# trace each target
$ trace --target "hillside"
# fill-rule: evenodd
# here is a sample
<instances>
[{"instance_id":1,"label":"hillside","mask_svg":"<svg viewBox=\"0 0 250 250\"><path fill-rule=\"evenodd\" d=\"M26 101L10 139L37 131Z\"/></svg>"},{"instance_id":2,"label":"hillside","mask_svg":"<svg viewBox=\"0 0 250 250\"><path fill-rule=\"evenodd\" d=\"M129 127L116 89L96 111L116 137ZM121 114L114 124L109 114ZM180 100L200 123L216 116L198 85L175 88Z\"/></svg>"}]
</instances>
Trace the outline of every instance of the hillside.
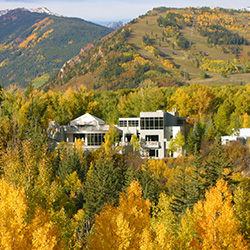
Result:
<instances>
[{"instance_id":1,"label":"hillside","mask_svg":"<svg viewBox=\"0 0 250 250\"><path fill-rule=\"evenodd\" d=\"M66 88L83 84L89 88L100 89L117 89L138 87L142 81L149 79L155 82L160 86L182 85L186 83L219 84L243 84L250 83L250 13L248 12L217 8L211 9L206 7L200 8L170 9L163 7L153 9L153 10L126 25L96 47L78 55L72 62L64 65L59 74L54 76L45 87L48 88Z\"/></svg>"},{"instance_id":2,"label":"hillside","mask_svg":"<svg viewBox=\"0 0 250 250\"><path fill-rule=\"evenodd\" d=\"M31 12L25 9L16 9L8 12L0 17L0 82L5 88L12 84L17 84L24 87L31 83L38 87L42 85L47 79L58 71L67 60L78 54L82 47L96 39L98 39L110 33L111 29L88 22L81 19L61 17L49 15L45 13L41 13Z\"/></svg>"}]
</instances>

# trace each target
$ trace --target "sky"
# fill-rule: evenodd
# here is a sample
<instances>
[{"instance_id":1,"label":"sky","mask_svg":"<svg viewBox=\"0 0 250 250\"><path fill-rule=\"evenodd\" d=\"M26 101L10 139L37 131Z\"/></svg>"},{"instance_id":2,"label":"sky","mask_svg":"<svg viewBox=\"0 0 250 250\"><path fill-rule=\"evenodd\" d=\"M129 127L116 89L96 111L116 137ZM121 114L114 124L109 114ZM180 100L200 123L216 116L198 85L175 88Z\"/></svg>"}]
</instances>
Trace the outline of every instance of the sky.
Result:
<instances>
[{"instance_id":1,"label":"sky","mask_svg":"<svg viewBox=\"0 0 250 250\"><path fill-rule=\"evenodd\" d=\"M193 7L197 7L208 6L212 8L217 7L240 9L250 6L250 0L208 0L169 0L96 0L48 0L44 1L40 0L0 0L0 10L20 8L22 7L29 8L45 7L57 14L69 17L78 17L88 21L90 21L101 24L106 24L115 21L123 21L127 22L144 14L155 7L165 6L168 7L175 7L179 8L192 6Z\"/></svg>"}]
</instances>

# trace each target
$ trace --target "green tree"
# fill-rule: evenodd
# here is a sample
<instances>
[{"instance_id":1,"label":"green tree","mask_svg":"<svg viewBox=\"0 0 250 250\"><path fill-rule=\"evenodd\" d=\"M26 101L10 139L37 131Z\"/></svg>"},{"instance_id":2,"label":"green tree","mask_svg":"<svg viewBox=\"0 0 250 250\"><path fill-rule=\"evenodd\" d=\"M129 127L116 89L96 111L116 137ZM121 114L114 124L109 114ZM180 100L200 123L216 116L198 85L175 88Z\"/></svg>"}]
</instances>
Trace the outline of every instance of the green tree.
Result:
<instances>
[{"instance_id":1,"label":"green tree","mask_svg":"<svg viewBox=\"0 0 250 250\"><path fill-rule=\"evenodd\" d=\"M194 154L196 150L197 151L199 152L201 145L201 139L202 131L199 123L197 122L195 122L194 126L190 130L188 134L187 139L186 148L187 154Z\"/></svg>"},{"instance_id":2,"label":"green tree","mask_svg":"<svg viewBox=\"0 0 250 250\"><path fill-rule=\"evenodd\" d=\"M173 196L171 203L171 210L177 215L184 214L186 210L188 207L188 190L189 192L188 185L188 174L184 166L182 166L177 168L178 173L175 179L175 182L178 183L178 184L172 192L171 192Z\"/></svg>"},{"instance_id":3,"label":"green tree","mask_svg":"<svg viewBox=\"0 0 250 250\"><path fill-rule=\"evenodd\" d=\"M215 185L218 180L223 179L229 183L229 185L233 185L235 183L234 182L231 177L232 173L232 163L230 159L225 159L225 153L220 143L220 141L217 141L209 147L209 153L205 160L204 165L204 172L203 176L205 189L208 189L211 185Z\"/></svg>"},{"instance_id":4,"label":"green tree","mask_svg":"<svg viewBox=\"0 0 250 250\"><path fill-rule=\"evenodd\" d=\"M176 152L182 155L183 153L183 148L185 145L185 137L179 130L173 139L172 137L170 140L169 147L169 151L173 153L174 152Z\"/></svg>"},{"instance_id":5,"label":"green tree","mask_svg":"<svg viewBox=\"0 0 250 250\"><path fill-rule=\"evenodd\" d=\"M132 142L133 147L133 151L139 151L140 147L139 137L138 139L137 135L132 135L131 144Z\"/></svg>"},{"instance_id":6,"label":"green tree","mask_svg":"<svg viewBox=\"0 0 250 250\"><path fill-rule=\"evenodd\" d=\"M100 212L103 208L106 202L107 203L118 205L119 194L122 190L124 184L125 164L123 160L123 156L117 154L109 155L108 157L102 152L97 161L92 166L89 170L86 181L84 185L83 194L84 203L83 207L87 216L87 220L89 221L90 225L92 225L95 214Z\"/></svg>"}]
</instances>

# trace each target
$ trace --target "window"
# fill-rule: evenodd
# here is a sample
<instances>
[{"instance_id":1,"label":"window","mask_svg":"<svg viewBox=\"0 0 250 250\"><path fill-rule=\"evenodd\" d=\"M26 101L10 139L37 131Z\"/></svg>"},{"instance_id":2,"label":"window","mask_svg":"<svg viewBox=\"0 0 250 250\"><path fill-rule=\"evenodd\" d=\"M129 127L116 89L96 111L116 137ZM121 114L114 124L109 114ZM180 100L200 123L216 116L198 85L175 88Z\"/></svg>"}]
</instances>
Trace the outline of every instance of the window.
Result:
<instances>
[{"instance_id":1,"label":"window","mask_svg":"<svg viewBox=\"0 0 250 250\"><path fill-rule=\"evenodd\" d=\"M156 157L156 150L149 150L149 157ZM157 153L158 153L158 152L157 151Z\"/></svg>"},{"instance_id":2,"label":"window","mask_svg":"<svg viewBox=\"0 0 250 250\"><path fill-rule=\"evenodd\" d=\"M137 120L129 120L128 122L128 126L131 127L138 127L139 125L139 121Z\"/></svg>"},{"instance_id":3,"label":"window","mask_svg":"<svg viewBox=\"0 0 250 250\"><path fill-rule=\"evenodd\" d=\"M73 134L73 141L76 141L78 139L85 140L85 134Z\"/></svg>"},{"instance_id":4,"label":"window","mask_svg":"<svg viewBox=\"0 0 250 250\"><path fill-rule=\"evenodd\" d=\"M177 125L183 125L184 124L184 120L178 119L177 120Z\"/></svg>"},{"instance_id":5,"label":"window","mask_svg":"<svg viewBox=\"0 0 250 250\"><path fill-rule=\"evenodd\" d=\"M132 134L125 134L125 142L130 142L132 137Z\"/></svg>"},{"instance_id":6,"label":"window","mask_svg":"<svg viewBox=\"0 0 250 250\"><path fill-rule=\"evenodd\" d=\"M159 141L159 136L157 135L146 135L146 141Z\"/></svg>"},{"instance_id":7,"label":"window","mask_svg":"<svg viewBox=\"0 0 250 250\"><path fill-rule=\"evenodd\" d=\"M122 127L127 127L127 120L119 120L119 126Z\"/></svg>"},{"instance_id":8,"label":"window","mask_svg":"<svg viewBox=\"0 0 250 250\"><path fill-rule=\"evenodd\" d=\"M164 128L163 117L141 117L140 120L141 128L142 130L155 129L162 129Z\"/></svg>"},{"instance_id":9,"label":"window","mask_svg":"<svg viewBox=\"0 0 250 250\"><path fill-rule=\"evenodd\" d=\"M104 137L105 133L98 133L96 134L88 134L87 136L87 140L88 146L99 146L103 143L101 142L104 142Z\"/></svg>"}]
</instances>

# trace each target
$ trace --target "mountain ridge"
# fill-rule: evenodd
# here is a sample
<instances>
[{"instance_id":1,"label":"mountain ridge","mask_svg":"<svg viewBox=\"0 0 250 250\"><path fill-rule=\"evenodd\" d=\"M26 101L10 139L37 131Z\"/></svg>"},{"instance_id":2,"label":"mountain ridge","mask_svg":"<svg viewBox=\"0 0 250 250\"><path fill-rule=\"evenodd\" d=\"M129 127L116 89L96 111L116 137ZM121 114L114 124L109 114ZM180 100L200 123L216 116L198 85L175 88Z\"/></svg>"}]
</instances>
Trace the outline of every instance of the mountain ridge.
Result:
<instances>
[{"instance_id":1,"label":"mountain ridge","mask_svg":"<svg viewBox=\"0 0 250 250\"><path fill-rule=\"evenodd\" d=\"M125 26L112 33L108 39L86 53L81 54L77 63L66 67L47 84L47 88L63 88L73 87L83 84L88 88L105 90L125 88L136 88L145 80L156 82L158 86L165 86L180 85L192 83L213 84L223 84L227 83L238 84L250 83L250 56L249 47L250 36L249 13L235 10L218 8L213 10L207 7L197 8L190 7L181 9L161 7L152 10L132 21Z\"/></svg>"},{"instance_id":2,"label":"mountain ridge","mask_svg":"<svg viewBox=\"0 0 250 250\"><path fill-rule=\"evenodd\" d=\"M4 15L0 16L0 31L1 35L0 40L0 82L5 88L12 84L17 84L24 87L32 83L40 87L46 80L62 67L65 62L80 52L81 48L85 46L89 43L110 33L112 30L106 27L78 18L68 18L60 16L50 15L46 13L38 13L25 10L21 8L9 11Z\"/></svg>"}]
</instances>

